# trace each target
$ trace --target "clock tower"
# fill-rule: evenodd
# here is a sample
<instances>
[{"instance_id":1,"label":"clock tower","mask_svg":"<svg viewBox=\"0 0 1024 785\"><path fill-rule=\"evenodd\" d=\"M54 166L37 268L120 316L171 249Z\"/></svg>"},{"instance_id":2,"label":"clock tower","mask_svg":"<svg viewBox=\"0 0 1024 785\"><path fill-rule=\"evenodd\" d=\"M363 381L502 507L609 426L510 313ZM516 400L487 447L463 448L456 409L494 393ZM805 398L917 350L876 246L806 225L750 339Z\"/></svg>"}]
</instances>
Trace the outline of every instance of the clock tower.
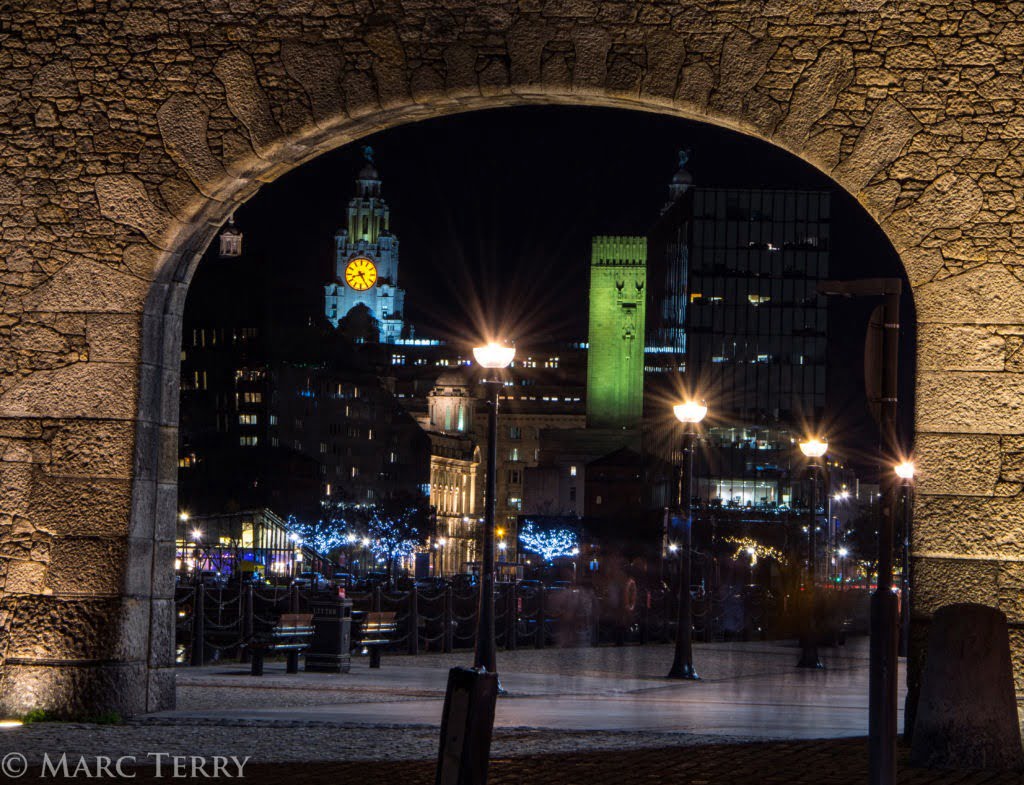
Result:
<instances>
[{"instance_id":1,"label":"clock tower","mask_svg":"<svg viewBox=\"0 0 1024 785\"><path fill-rule=\"evenodd\" d=\"M334 235L336 248L334 281L325 286L325 315L334 327L359 304L365 306L380 326L380 343L393 343L401 337L403 328L404 291L397 286L399 242L390 231L390 209L381 196L381 181L373 160L373 150L368 146L364 149L365 163L356 180L356 193L348 204L346 224Z\"/></svg>"}]
</instances>

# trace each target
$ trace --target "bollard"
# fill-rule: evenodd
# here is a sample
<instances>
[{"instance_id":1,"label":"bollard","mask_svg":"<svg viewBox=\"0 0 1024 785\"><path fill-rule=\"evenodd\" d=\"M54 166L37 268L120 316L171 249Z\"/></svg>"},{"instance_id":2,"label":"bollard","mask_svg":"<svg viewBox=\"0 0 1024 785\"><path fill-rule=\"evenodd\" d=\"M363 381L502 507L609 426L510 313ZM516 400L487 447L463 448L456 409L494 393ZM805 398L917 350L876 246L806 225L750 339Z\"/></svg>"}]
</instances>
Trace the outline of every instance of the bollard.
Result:
<instances>
[{"instance_id":1,"label":"bollard","mask_svg":"<svg viewBox=\"0 0 1024 785\"><path fill-rule=\"evenodd\" d=\"M292 585L289 590L289 599L290 613L299 613L299 593L297 585Z\"/></svg>"},{"instance_id":2,"label":"bollard","mask_svg":"<svg viewBox=\"0 0 1024 785\"><path fill-rule=\"evenodd\" d=\"M641 645L649 643L649 627L650 591L645 591L641 599L640 616L640 627L639 632Z\"/></svg>"},{"instance_id":3,"label":"bollard","mask_svg":"<svg viewBox=\"0 0 1024 785\"><path fill-rule=\"evenodd\" d=\"M544 647L546 635L545 626L546 605L545 601L546 589L542 584L537 591L537 619L535 631L535 648L540 649Z\"/></svg>"},{"instance_id":4,"label":"bollard","mask_svg":"<svg viewBox=\"0 0 1024 785\"><path fill-rule=\"evenodd\" d=\"M408 633L409 655L417 655L419 652L419 626L418 603L418 591L414 584L409 593L409 608L407 617Z\"/></svg>"},{"instance_id":5,"label":"bollard","mask_svg":"<svg viewBox=\"0 0 1024 785\"><path fill-rule=\"evenodd\" d=\"M205 586L200 582L195 588L192 619L192 634L190 666L205 666Z\"/></svg>"},{"instance_id":6,"label":"bollard","mask_svg":"<svg viewBox=\"0 0 1024 785\"><path fill-rule=\"evenodd\" d=\"M511 584L506 597L507 601L506 622L506 649L511 651L516 649L517 643L518 617L518 607L519 599L516 595L516 589L515 584Z\"/></svg>"},{"instance_id":7,"label":"bollard","mask_svg":"<svg viewBox=\"0 0 1024 785\"><path fill-rule=\"evenodd\" d=\"M451 653L453 646L453 639L454 635L453 624L453 590L451 586L445 588L445 599L443 615L443 622L444 626L443 635L443 653Z\"/></svg>"},{"instance_id":8,"label":"bollard","mask_svg":"<svg viewBox=\"0 0 1024 785\"><path fill-rule=\"evenodd\" d=\"M942 607L933 615L913 732L911 765L945 768L1011 770L1019 768L1024 761L1022 749L1006 616L998 609L971 603L961 603Z\"/></svg>"},{"instance_id":9,"label":"bollard","mask_svg":"<svg viewBox=\"0 0 1024 785\"><path fill-rule=\"evenodd\" d=\"M435 785L486 785L498 684L497 674L468 668L457 667L450 669L443 712Z\"/></svg>"},{"instance_id":10,"label":"bollard","mask_svg":"<svg viewBox=\"0 0 1024 785\"><path fill-rule=\"evenodd\" d=\"M242 601L243 605L242 612L242 640L243 644L240 649L240 663L248 663L251 659L251 651L248 645L254 634L254 597L252 584L243 587Z\"/></svg>"}]
</instances>

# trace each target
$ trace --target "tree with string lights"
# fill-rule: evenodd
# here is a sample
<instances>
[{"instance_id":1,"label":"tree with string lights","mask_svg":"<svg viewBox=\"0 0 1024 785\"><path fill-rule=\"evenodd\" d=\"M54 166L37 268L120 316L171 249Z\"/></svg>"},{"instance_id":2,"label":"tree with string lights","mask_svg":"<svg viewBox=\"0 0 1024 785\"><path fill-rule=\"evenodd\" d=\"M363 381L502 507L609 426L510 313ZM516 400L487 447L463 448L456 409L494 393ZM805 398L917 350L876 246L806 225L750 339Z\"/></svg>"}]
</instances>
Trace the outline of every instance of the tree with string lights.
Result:
<instances>
[{"instance_id":1,"label":"tree with string lights","mask_svg":"<svg viewBox=\"0 0 1024 785\"><path fill-rule=\"evenodd\" d=\"M394 499L371 505L355 504L345 501L331 501L324 506L324 517L316 522L302 522L290 517L289 528L322 553L336 552L354 541L368 541L368 549L377 560L386 563L389 579L393 574L395 561L411 556L430 534L434 520L433 509L421 498L411 499Z\"/></svg>"},{"instance_id":2,"label":"tree with string lights","mask_svg":"<svg viewBox=\"0 0 1024 785\"><path fill-rule=\"evenodd\" d=\"M532 521L525 521L520 528L519 539L525 549L537 554L548 564L557 558L575 556L579 554L579 535L575 530L566 528L550 529L541 529Z\"/></svg>"}]
</instances>

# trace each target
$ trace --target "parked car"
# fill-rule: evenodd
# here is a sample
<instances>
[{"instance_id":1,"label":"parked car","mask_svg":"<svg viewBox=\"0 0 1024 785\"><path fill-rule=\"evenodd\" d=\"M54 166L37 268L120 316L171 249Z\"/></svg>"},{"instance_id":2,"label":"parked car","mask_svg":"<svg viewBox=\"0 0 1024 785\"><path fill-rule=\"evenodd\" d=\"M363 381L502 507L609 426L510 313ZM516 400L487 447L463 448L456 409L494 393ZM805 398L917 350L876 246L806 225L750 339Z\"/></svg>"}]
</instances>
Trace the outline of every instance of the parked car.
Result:
<instances>
[{"instance_id":1,"label":"parked car","mask_svg":"<svg viewBox=\"0 0 1024 785\"><path fill-rule=\"evenodd\" d=\"M223 574L219 571L206 570L199 573L197 582L202 584L204 587L222 589L227 587L228 581L228 577Z\"/></svg>"},{"instance_id":2,"label":"parked car","mask_svg":"<svg viewBox=\"0 0 1024 785\"><path fill-rule=\"evenodd\" d=\"M412 577L403 575L397 578L394 583L394 590L401 592L409 591L416 581Z\"/></svg>"},{"instance_id":3,"label":"parked car","mask_svg":"<svg viewBox=\"0 0 1024 785\"><path fill-rule=\"evenodd\" d=\"M447 588L448 584L447 580L441 577L434 576L432 577L421 578L414 583L418 591L434 594L442 592Z\"/></svg>"},{"instance_id":4,"label":"parked car","mask_svg":"<svg viewBox=\"0 0 1024 785\"><path fill-rule=\"evenodd\" d=\"M302 572L293 580L292 584L300 588L306 588L315 591L325 591L328 587L328 582L324 575L318 572Z\"/></svg>"},{"instance_id":5,"label":"parked car","mask_svg":"<svg viewBox=\"0 0 1024 785\"><path fill-rule=\"evenodd\" d=\"M335 572L330 581L330 585L336 588L351 588L355 577L348 573L339 572Z\"/></svg>"},{"instance_id":6,"label":"parked car","mask_svg":"<svg viewBox=\"0 0 1024 785\"><path fill-rule=\"evenodd\" d=\"M256 571L242 574L241 579L241 583L244 585L251 585L255 586L260 585L265 585L267 582L265 577L261 572Z\"/></svg>"},{"instance_id":7,"label":"parked car","mask_svg":"<svg viewBox=\"0 0 1024 785\"><path fill-rule=\"evenodd\" d=\"M477 574L473 573L464 573L462 574L457 574L451 577L449 582L455 591L464 592L476 588L479 584L479 578Z\"/></svg>"}]
</instances>

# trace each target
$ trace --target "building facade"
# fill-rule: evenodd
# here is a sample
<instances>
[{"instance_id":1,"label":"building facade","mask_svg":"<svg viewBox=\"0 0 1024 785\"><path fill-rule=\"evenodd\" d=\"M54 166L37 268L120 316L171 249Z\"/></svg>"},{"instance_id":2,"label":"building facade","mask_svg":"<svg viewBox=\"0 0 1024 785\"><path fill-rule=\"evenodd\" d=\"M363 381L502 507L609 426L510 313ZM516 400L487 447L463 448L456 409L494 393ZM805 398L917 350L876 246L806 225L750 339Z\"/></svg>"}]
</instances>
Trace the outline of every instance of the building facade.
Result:
<instances>
[{"instance_id":1,"label":"building facade","mask_svg":"<svg viewBox=\"0 0 1024 785\"><path fill-rule=\"evenodd\" d=\"M334 280L325 286L325 316L334 328L360 306L377 323L380 343L393 344L402 337L404 326L403 314L405 293L398 285L399 241L390 231L390 209L381 194L381 180L373 161L372 148L364 148L366 161L356 180L356 193L348 204L346 223L335 234L335 267Z\"/></svg>"},{"instance_id":2,"label":"building facade","mask_svg":"<svg viewBox=\"0 0 1024 785\"><path fill-rule=\"evenodd\" d=\"M803 430L823 422L826 397L827 309L825 299L817 295L817 284L828 276L830 229L830 198L827 192L699 187L691 182L684 159L670 186L670 198L650 237L664 268L666 283L660 297L656 335L671 339L678 324L684 324L686 386L708 401L714 419L707 422L708 444L696 489L703 501L728 506L776 506L793 502L791 472ZM684 299L678 297L678 280L686 280Z\"/></svg>"},{"instance_id":3,"label":"building facade","mask_svg":"<svg viewBox=\"0 0 1024 785\"><path fill-rule=\"evenodd\" d=\"M375 375L325 360L319 363L276 363L272 369L272 409L269 436L271 448L289 450L308 456L319 464L321 497L353 504L374 504L411 501L428 494L430 442L426 434Z\"/></svg>"}]
</instances>

